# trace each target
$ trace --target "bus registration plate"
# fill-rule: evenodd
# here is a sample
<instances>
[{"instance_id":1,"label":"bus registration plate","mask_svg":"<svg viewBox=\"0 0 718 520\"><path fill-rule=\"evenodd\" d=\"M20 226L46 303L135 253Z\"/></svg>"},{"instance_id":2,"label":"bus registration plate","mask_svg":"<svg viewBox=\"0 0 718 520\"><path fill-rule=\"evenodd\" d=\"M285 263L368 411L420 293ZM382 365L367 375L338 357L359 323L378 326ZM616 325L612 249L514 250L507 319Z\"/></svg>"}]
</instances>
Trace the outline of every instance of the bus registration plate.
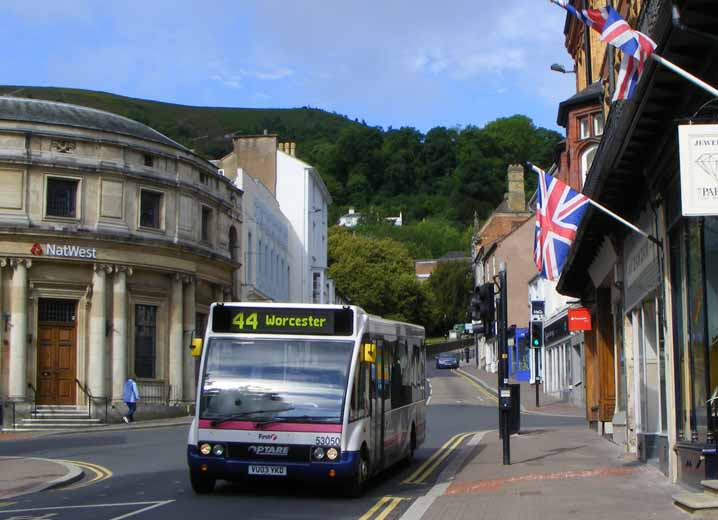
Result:
<instances>
[{"instance_id":1,"label":"bus registration plate","mask_svg":"<svg viewBox=\"0 0 718 520\"><path fill-rule=\"evenodd\" d=\"M286 466L272 466L254 465L250 465L248 469L248 475L279 476L286 476L287 472Z\"/></svg>"}]
</instances>

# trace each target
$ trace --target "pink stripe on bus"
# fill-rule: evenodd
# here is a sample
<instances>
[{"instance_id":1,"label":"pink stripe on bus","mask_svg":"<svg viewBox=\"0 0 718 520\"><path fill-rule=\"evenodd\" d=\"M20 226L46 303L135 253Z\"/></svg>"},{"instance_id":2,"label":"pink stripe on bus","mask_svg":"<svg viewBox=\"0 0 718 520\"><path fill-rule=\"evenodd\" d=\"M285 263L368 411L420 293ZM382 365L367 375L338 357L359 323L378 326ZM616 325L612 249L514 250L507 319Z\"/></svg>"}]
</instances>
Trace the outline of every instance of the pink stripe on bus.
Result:
<instances>
[{"instance_id":1,"label":"pink stripe on bus","mask_svg":"<svg viewBox=\"0 0 718 520\"><path fill-rule=\"evenodd\" d=\"M280 422L267 425L261 428L254 428L257 422L249 421L226 421L217 426L212 426L212 420L208 419L199 419L199 428L210 429L232 430L271 431L294 432L310 432L333 433L342 433L342 424L305 423L284 423Z\"/></svg>"}]
</instances>

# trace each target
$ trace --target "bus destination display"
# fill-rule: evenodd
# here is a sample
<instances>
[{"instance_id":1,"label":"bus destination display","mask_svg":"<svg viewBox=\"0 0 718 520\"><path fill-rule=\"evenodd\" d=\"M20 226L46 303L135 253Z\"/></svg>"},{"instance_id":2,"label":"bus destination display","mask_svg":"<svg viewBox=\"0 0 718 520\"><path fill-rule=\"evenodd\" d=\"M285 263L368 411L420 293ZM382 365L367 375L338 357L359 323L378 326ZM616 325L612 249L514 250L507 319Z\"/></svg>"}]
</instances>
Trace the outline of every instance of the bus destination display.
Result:
<instances>
[{"instance_id":1,"label":"bus destination display","mask_svg":"<svg viewBox=\"0 0 718 520\"><path fill-rule=\"evenodd\" d=\"M213 313L212 329L216 333L281 334L314 335L325 335L347 336L353 334L354 312L350 309L320 309L253 307L215 306Z\"/></svg>"}]
</instances>

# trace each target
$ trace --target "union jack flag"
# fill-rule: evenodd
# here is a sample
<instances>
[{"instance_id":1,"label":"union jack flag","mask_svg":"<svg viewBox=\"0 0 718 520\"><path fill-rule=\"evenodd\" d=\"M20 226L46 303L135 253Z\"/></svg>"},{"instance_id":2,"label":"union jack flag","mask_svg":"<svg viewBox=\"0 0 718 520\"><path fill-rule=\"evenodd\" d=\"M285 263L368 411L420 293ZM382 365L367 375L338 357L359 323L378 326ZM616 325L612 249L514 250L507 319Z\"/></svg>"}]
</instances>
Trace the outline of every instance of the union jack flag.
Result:
<instances>
[{"instance_id":1,"label":"union jack flag","mask_svg":"<svg viewBox=\"0 0 718 520\"><path fill-rule=\"evenodd\" d=\"M575 238L578 226L589 202L588 198L529 162L530 167L539 175L537 195L534 259L541 276L550 280L558 279L562 270L571 245Z\"/></svg>"},{"instance_id":2,"label":"union jack flag","mask_svg":"<svg viewBox=\"0 0 718 520\"><path fill-rule=\"evenodd\" d=\"M601 40L606 43L619 48L623 54L618 78L613 100L630 99L639 80L649 56L654 52L656 45L649 37L638 31L633 30L627 22L610 6L598 9L591 9L577 10L566 0L551 0L562 7L581 21L601 34Z\"/></svg>"}]
</instances>

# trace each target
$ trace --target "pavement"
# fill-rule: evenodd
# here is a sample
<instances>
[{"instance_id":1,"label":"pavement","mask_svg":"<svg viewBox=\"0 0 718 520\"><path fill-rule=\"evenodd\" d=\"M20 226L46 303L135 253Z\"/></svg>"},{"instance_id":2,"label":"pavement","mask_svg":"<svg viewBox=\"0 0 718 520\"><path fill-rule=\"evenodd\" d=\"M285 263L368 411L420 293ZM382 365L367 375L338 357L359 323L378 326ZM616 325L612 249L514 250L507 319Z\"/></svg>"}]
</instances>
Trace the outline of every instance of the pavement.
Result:
<instances>
[{"instance_id":1,"label":"pavement","mask_svg":"<svg viewBox=\"0 0 718 520\"><path fill-rule=\"evenodd\" d=\"M85 473L82 468L69 462L53 459L26 457L0 457L0 501L71 484L83 478ZM192 417L174 418L139 421L128 424L116 424L84 428L80 430L70 430L27 432L0 432L0 442L14 440L94 432L107 432L125 430L136 430L154 428L160 428L190 424Z\"/></svg>"},{"instance_id":2,"label":"pavement","mask_svg":"<svg viewBox=\"0 0 718 520\"><path fill-rule=\"evenodd\" d=\"M400 520L485 520L541 519L562 520L619 518L636 519L686 519L692 517L673 505L672 495L686 491L674 484L654 466L640 462L623 448L584 426L525 428L509 438L508 465L504 458L503 441L495 430L478 433L461 447L430 490L416 501L401 515ZM533 391L528 395L525 386L532 390L533 386L522 383L522 403L527 413L533 413L583 416L583 410L544 394L540 394L541 405L537 410ZM495 395L496 375L465 365L459 371Z\"/></svg>"},{"instance_id":3,"label":"pavement","mask_svg":"<svg viewBox=\"0 0 718 520\"><path fill-rule=\"evenodd\" d=\"M521 412L526 413L543 414L556 416L585 417L585 409L574 405L570 402L543 392L543 385L539 385L539 406L536 406L536 399L535 386L526 381L520 381L509 379L510 384L520 384ZM459 372L471 378L495 396L497 396L498 375L476 367L475 360L471 359L468 364L462 360Z\"/></svg>"},{"instance_id":4,"label":"pavement","mask_svg":"<svg viewBox=\"0 0 718 520\"><path fill-rule=\"evenodd\" d=\"M75 482L83 478L84 472L81 468L73 464L62 461L29 457L0 457L0 501L65 485Z\"/></svg>"}]
</instances>

